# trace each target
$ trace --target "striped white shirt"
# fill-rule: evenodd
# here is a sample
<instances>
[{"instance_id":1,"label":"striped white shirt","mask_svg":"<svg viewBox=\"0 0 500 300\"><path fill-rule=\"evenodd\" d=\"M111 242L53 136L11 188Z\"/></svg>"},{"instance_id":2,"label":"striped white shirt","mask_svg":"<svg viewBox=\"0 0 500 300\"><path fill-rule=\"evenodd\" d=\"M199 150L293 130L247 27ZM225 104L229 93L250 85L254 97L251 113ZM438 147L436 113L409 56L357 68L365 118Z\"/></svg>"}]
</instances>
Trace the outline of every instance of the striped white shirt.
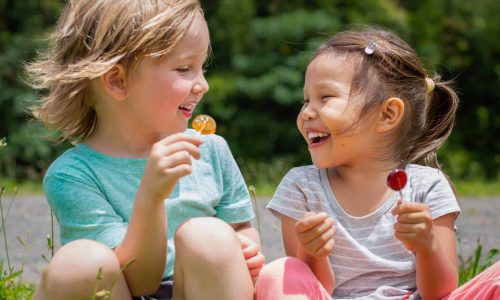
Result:
<instances>
[{"instance_id":1,"label":"striped white shirt","mask_svg":"<svg viewBox=\"0 0 500 300\"><path fill-rule=\"evenodd\" d=\"M329 257L336 276L336 287L332 296L336 299L400 299L410 292L415 292L410 299L421 299L416 288L416 267L414 254L405 248L401 242L394 237L393 223L397 222L391 211L400 195L396 191L381 207L367 215L356 218L346 213L337 201L329 183L326 170L311 166L292 168L281 182L268 206L275 215L281 214L297 220L301 219L305 212L326 212L336 220L335 247ZM433 168L416 165L409 165L405 168L408 175L408 183L402 191L404 200L428 204L433 219L449 213L459 213L460 209L450 185L442 172Z\"/></svg>"}]
</instances>

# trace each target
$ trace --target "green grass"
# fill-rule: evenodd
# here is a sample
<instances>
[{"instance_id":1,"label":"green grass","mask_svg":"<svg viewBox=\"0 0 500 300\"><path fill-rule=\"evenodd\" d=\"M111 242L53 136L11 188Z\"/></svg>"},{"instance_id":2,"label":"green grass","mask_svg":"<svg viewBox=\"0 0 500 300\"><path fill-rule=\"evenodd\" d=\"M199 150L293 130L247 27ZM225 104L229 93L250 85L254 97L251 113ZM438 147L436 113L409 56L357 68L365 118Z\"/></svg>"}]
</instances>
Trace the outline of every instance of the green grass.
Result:
<instances>
[{"instance_id":1,"label":"green grass","mask_svg":"<svg viewBox=\"0 0 500 300\"><path fill-rule=\"evenodd\" d=\"M476 197L487 198L500 197L500 182L496 181L485 182L483 181L456 181L455 186L457 189L459 197Z\"/></svg>"}]
</instances>

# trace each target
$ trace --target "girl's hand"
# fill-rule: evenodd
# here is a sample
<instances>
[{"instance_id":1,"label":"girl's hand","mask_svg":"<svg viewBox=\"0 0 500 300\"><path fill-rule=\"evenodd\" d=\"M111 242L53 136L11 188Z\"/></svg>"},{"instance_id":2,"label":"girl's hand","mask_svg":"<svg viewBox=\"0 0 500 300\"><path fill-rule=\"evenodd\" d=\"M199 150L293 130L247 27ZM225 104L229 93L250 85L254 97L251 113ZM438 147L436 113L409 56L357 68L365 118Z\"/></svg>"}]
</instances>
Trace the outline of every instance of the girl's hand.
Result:
<instances>
[{"instance_id":1,"label":"girl's hand","mask_svg":"<svg viewBox=\"0 0 500 300\"><path fill-rule=\"evenodd\" d=\"M332 252L334 245L334 241L333 236L335 232L334 220L325 213L317 213L309 212L304 215L304 217L295 224L295 228L302 250L308 255L317 259L325 259Z\"/></svg>"},{"instance_id":2,"label":"girl's hand","mask_svg":"<svg viewBox=\"0 0 500 300\"><path fill-rule=\"evenodd\" d=\"M170 195L179 179L184 176L190 174L192 170L192 158L199 159L200 155L199 147L202 143L201 139L181 133L177 133L169 136L161 140L153 145L145 169L140 189L151 198L161 202Z\"/></svg>"},{"instance_id":3,"label":"girl's hand","mask_svg":"<svg viewBox=\"0 0 500 300\"><path fill-rule=\"evenodd\" d=\"M259 245L255 242L249 238L242 234L236 233L239 240L246 263L254 284L255 284L259 274L264 265L265 259L264 255L261 253Z\"/></svg>"},{"instance_id":4,"label":"girl's hand","mask_svg":"<svg viewBox=\"0 0 500 300\"><path fill-rule=\"evenodd\" d=\"M395 233L395 237L402 242L407 249L415 253L429 249L433 244L434 235L432 218L427 205L421 203L409 202L403 202L399 199L397 205L392 211L393 215L397 216L397 221L394 225Z\"/></svg>"}]
</instances>

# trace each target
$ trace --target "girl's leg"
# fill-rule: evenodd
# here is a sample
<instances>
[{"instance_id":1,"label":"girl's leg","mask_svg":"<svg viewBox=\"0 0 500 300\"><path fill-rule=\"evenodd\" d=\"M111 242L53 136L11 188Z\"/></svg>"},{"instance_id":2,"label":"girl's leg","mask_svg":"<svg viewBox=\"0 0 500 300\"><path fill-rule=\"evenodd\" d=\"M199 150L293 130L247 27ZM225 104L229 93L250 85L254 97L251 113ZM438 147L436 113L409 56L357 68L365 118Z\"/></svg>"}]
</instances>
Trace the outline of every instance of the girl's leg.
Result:
<instances>
[{"instance_id":1,"label":"girl's leg","mask_svg":"<svg viewBox=\"0 0 500 300\"><path fill-rule=\"evenodd\" d=\"M482 272L475 277L471 280L460 287L454 291L449 295L443 298L443 300L472 300L476 299L487 300L500 299L500 261L499 261Z\"/></svg>"},{"instance_id":2,"label":"girl's leg","mask_svg":"<svg viewBox=\"0 0 500 300\"><path fill-rule=\"evenodd\" d=\"M174 237L176 252L174 271L174 300L192 299L223 300L249 300L253 299L254 288L251 277L241 250L241 246L232 227L218 218L194 218L182 224L178 229Z\"/></svg>"},{"instance_id":3,"label":"girl's leg","mask_svg":"<svg viewBox=\"0 0 500 300\"><path fill-rule=\"evenodd\" d=\"M120 265L116 256L112 250L104 245L94 241L88 240L76 240L65 245L58 250L42 275L41 281L33 299L38 300L44 300L91 299L95 291L99 291L104 289L109 290L113 280L116 280L112 290L112 295L110 299L132 299L123 274L119 273L120 269ZM96 280L99 268L102 268L102 280Z\"/></svg>"},{"instance_id":4,"label":"girl's leg","mask_svg":"<svg viewBox=\"0 0 500 300\"><path fill-rule=\"evenodd\" d=\"M256 284L256 300L297 300L302 299L307 300L311 299L320 300L329 300L333 299L324 288L307 265L301 260L291 257L284 257L276 260L266 265L261 271Z\"/></svg>"}]
</instances>

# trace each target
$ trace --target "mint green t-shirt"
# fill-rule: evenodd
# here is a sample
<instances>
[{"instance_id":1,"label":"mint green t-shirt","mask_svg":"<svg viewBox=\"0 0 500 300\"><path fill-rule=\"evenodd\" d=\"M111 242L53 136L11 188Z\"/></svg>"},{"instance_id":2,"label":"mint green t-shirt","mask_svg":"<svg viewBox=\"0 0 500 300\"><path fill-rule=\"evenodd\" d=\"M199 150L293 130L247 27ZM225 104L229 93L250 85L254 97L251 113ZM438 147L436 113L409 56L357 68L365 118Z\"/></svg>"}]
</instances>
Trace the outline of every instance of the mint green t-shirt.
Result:
<instances>
[{"instance_id":1,"label":"mint green t-shirt","mask_svg":"<svg viewBox=\"0 0 500 300\"><path fill-rule=\"evenodd\" d=\"M146 166L147 158L128 158L114 157L97 152L85 145L80 144L66 152L53 162L45 175L43 184L46 197L60 225L60 235L62 244L78 239L92 239L113 248L119 245L125 236L135 196ZM163 277L168 278L173 276L175 250L173 236L179 225L190 218L211 216L220 218L228 223L241 223L255 218L248 191L240 171L224 139L216 134L202 137L204 143L200 146L201 156L200 160L193 160L192 173L180 179L173 192L164 202L168 223L167 237L168 241L167 261ZM194 134L194 130L187 130L187 134Z\"/></svg>"}]
</instances>

